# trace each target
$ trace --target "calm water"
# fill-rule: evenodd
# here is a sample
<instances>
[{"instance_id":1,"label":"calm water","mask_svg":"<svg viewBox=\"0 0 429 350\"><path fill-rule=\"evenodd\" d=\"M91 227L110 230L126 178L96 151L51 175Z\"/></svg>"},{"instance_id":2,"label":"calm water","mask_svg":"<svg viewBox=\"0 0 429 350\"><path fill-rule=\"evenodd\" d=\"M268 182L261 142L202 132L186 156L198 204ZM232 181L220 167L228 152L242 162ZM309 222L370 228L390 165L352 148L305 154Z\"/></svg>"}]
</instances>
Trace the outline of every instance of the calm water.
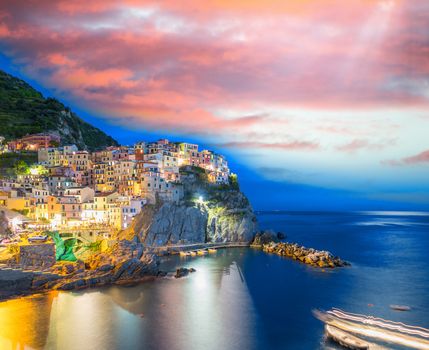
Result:
<instances>
[{"instance_id":1,"label":"calm water","mask_svg":"<svg viewBox=\"0 0 429 350\"><path fill-rule=\"evenodd\" d=\"M198 271L185 279L165 279L132 287L114 287L74 293L55 293L0 303L0 349L130 349L325 349L322 324L312 316L311 310L315 308L327 309L337 307L352 312L368 314L429 328L429 215L394 213L278 213L259 213L260 224L264 228L286 231L289 240L320 249L327 249L352 263L352 267L324 272L287 259L248 249L232 249L219 251L216 256L182 259L174 258L164 263L164 268L172 270L177 266L195 267ZM389 304L403 304L412 306L411 312L397 312L390 310Z\"/></svg>"}]
</instances>

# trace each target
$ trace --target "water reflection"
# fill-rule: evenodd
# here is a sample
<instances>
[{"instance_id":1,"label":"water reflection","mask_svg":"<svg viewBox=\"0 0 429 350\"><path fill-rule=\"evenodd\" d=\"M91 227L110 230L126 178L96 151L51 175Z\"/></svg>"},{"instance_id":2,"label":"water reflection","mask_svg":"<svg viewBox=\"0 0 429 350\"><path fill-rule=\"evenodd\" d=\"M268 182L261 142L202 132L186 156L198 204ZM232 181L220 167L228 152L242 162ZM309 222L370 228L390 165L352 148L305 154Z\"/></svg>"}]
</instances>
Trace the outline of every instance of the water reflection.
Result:
<instances>
[{"instance_id":1,"label":"water reflection","mask_svg":"<svg viewBox=\"0 0 429 350\"><path fill-rule=\"evenodd\" d=\"M50 326L51 310L52 304L58 293L51 293L47 295L29 297L0 303L0 349L40 349L46 346L46 341Z\"/></svg>"},{"instance_id":2,"label":"water reflection","mask_svg":"<svg viewBox=\"0 0 429 350\"><path fill-rule=\"evenodd\" d=\"M255 348L252 344L255 325L253 309L247 286L242 279L236 259L241 259L240 255L236 256L224 252L215 257L208 257L178 261L173 259L164 264L164 268L174 268L177 264L196 268L197 272L193 274L188 278L176 280L172 279L130 288L124 293L122 288L110 288L104 291L119 305L135 315L140 316L142 325L141 330L144 335L142 341L149 347L164 349L212 349L221 347L226 348ZM234 339L235 343L233 347L230 339Z\"/></svg>"},{"instance_id":3,"label":"water reflection","mask_svg":"<svg viewBox=\"0 0 429 350\"><path fill-rule=\"evenodd\" d=\"M10 301L0 304L0 349L62 349L66 350L83 349L129 349L133 348L158 349L249 349L256 348L256 318L247 286L240 272L240 254L231 254L226 251L215 257L204 257L191 260L187 262L169 261L166 266L186 265L195 267L197 272L184 279L166 279L131 287L111 287L98 290L69 293L49 293L37 298L24 298Z\"/></svg>"}]
</instances>

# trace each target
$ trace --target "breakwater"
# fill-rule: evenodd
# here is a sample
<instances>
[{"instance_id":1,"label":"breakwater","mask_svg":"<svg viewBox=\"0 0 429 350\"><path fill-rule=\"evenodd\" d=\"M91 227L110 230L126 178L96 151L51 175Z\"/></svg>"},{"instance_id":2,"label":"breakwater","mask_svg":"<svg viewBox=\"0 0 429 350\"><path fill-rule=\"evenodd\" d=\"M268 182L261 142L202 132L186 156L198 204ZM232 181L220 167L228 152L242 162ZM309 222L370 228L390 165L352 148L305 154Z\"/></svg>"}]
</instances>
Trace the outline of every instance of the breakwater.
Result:
<instances>
[{"instance_id":1,"label":"breakwater","mask_svg":"<svg viewBox=\"0 0 429 350\"><path fill-rule=\"evenodd\" d=\"M296 243L280 242L271 242L262 245L262 250L267 253L271 253L291 258L293 259L312 266L322 268L331 268L349 266L349 263L335 256L327 251L320 251L312 248L308 248L301 246Z\"/></svg>"}]
</instances>

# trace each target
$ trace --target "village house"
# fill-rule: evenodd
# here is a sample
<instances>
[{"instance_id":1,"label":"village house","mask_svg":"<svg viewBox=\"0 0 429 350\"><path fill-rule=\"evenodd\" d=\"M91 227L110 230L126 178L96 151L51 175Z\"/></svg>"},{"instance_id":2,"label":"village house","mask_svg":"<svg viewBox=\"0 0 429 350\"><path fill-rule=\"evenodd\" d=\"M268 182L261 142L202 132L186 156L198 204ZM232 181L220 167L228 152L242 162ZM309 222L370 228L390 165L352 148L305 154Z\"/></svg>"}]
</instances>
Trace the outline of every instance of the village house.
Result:
<instances>
[{"instance_id":1,"label":"village house","mask_svg":"<svg viewBox=\"0 0 429 350\"><path fill-rule=\"evenodd\" d=\"M80 150L74 145L55 147L44 144L37 148L39 164L44 165L47 171L31 173L0 181L0 204L6 208L24 212L31 218L51 229L57 229L65 233L72 228L75 236L88 241L95 240L100 237L111 237L112 233L128 227L146 204L154 204L159 201L179 203L184 195L180 168L184 166L193 166L205 169L210 182L218 184L228 184L230 172L225 157L208 150L199 150L198 144L171 142L165 138L154 142L138 142L132 147L110 147L101 151L89 152Z\"/></svg>"},{"instance_id":2,"label":"village house","mask_svg":"<svg viewBox=\"0 0 429 350\"><path fill-rule=\"evenodd\" d=\"M44 133L37 134L27 135L23 137L9 142L8 145L8 149L12 151L24 150L31 151L37 151L41 148L47 148L54 144L60 144L60 137L56 135L52 134Z\"/></svg>"}]
</instances>

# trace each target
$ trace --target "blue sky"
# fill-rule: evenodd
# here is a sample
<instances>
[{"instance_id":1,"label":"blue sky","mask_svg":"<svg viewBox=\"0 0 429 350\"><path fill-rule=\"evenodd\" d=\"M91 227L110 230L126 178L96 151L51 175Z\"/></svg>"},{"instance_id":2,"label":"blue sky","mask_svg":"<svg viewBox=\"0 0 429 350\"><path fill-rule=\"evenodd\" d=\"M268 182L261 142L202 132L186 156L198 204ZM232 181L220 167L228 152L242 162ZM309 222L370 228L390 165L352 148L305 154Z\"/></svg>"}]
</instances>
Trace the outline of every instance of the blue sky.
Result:
<instances>
[{"instance_id":1,"label":"blue sky","mask_svg":"<svg viewBox=\"0 0 429 350\"><path fill-rule=\"evenodd\" d=\"M249 198L255 210L288 210L292 211L309 210L326 210L330 211L357 210L429 210L429 206L426 202L420 203L418 199L405 200L397 199L384 200L377 198L371 198L372 193L368 192L363 189L356 191L307 185L278 179L274 181L261 175L262 174L248 166L239 155L229 149L215 147L200 137L183 136L160 130L156 132L149 130L132 130L126 127L113 124L99 117L95 117L77 105L69 105L66 100L62 99L63 103L72 107L73 111L86 121L98 127L116 139L122 144L131 145L140 140L154 140L167 137L173 140L184 140L197 143L203 147L212 149L227 156L232 171L238 174L241 188ZM25 80L46 96L57 97L53 93L35 81L22 74L5 56L0 56L0 67L7 72ZM401 194L408 194L407 189L396 191ZM426 189L422 189L424 194Z\"/></svg>"},{"instance_id":2,"label":"blue sky","mask_svg":"<svg viewBox=\"0 0 429 350\"><path fill-rule=\"evenodd\" d=\"M0 65L5 71L23 78L47 96L55 97L70 107L85 120L100 128L123 144L131 144L138 140L165 137L175 140L188 140L227 155L232 170L238 174L242 188L257 209L319 210L414 209L429 209L429 69L427 63L429 44L429 3L416 0L363 0L289 1L260 1L226 2L217 0L202 2L187 0L187 6L179 6L173 1L116 2L112 0L76 1L60 0L53 5L50 0L27 3L6 1L0 5Z\"/></svg>"}]
</instances>

